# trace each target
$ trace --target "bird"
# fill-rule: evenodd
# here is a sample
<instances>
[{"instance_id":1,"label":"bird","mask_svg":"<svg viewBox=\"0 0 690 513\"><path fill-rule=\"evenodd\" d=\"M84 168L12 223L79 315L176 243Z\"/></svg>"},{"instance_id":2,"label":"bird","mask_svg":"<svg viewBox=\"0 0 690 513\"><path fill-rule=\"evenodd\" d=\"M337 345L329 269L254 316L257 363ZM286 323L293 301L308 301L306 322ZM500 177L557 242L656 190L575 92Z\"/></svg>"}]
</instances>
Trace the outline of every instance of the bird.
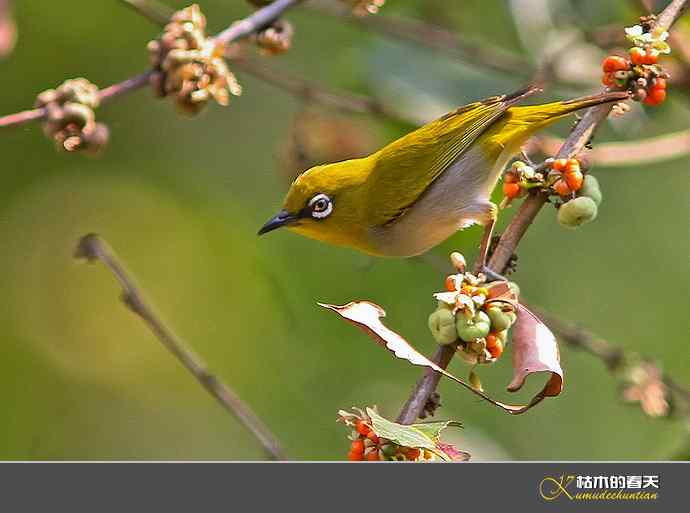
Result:
<instances>
[{"instance_id":1,"label":"bird","mask_svg":"<svg viewBox=\"0 0 690 513\"><path fill-rule=\"evenodd\" d=\"M493 96L458 108L392 142L366 157L314 166L299 175L290 186L281 210L260 228L259 235L284 227L300 235L335 245L348 247L370 255L385 257L410 257L423 254L458 231L475 224L485 226L476 267L484 269L498 207L489 200L505 166L521 150L521 146L537 131L578 110L628 98L628 93L610 91L591 96L537 105L517 105L524 99L541 90L537 85L530 85L512 94Z\"/></svg>"}]
</instances>

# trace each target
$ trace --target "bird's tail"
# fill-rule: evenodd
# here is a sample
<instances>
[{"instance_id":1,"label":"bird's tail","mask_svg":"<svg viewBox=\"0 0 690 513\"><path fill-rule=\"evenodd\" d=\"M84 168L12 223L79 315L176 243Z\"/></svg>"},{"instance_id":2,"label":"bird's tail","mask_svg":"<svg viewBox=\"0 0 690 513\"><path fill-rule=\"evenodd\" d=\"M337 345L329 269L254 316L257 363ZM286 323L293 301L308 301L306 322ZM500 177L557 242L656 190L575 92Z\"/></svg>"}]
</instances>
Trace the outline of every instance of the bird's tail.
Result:
<instances>
[{"instance_id":1,"label":"bird's tail","mask_svg":"<svg viewBox=\"0 0 690 513\"><path fill-rule=\"evenodd\" d=\"M563 117L576 111L602 104L622 101L630 98L630 93L626 91L613 91L569 100L539 105L525 106L511 106L508 111L509 116L508 125L513 125L514 130L530 132L530 134L551 124Z\"/></svg>"}]
</instances>

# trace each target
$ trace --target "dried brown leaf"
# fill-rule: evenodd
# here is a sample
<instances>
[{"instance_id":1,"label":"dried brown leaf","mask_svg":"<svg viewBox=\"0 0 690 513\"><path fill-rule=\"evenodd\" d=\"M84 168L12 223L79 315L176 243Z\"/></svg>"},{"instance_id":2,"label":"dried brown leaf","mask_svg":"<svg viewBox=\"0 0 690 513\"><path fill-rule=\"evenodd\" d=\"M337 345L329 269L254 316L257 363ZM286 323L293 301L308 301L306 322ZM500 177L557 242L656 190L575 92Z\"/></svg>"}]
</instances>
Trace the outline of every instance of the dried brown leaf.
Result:
<instances>
[{"instance_id":1,"label":"dried brown leaf","mask_svg":"<svg viewBox=\"0 0 690 513\"><path fill-rule=\"evenodd\" d=\"M377 342L391 351L396 357L406 360L414 365L423 366L440 373L464 387L488 402L512 414L519 414L523 413L542 400L545 396L558 394L554 393L555 387L548 385L526 405L511 405L497 401L472 386L439 366L417 351L401 336L384 325L380 319L385 316L385 312L379 305L366 301L355 301L341 306L319 303L319 305L335 312L345 319L362 329ZM548 370L543 368L538 368L537 370L515 373L516 377L511 384L516 383L519 375L520 386L528 373ZM562 384L562 372L558 366L558 371L550 369ZM518 362L532 362L533 356L526 359L522 357L518 358ZM520 344L530 349L533 347L525 342ZM538 343L536 347L542 347ZM531 330L526 330L526 334Z\"/></svg>"}]
</instances>

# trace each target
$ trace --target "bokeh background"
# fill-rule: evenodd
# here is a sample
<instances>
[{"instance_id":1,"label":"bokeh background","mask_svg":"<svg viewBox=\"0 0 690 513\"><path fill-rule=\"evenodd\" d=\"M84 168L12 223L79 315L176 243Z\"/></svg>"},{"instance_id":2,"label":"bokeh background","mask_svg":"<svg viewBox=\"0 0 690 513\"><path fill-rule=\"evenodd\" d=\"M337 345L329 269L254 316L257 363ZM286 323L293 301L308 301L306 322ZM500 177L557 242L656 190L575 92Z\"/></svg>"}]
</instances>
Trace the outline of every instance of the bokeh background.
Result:
<instances>
[{"instance_id":1,"label":"bokeh background","mask_svg":"<svg viewBox=\"0 0 690 513\"><path fill-rule=\"evenodd\" d=\"M371 95L410 122L339 113L309 104L238 71L245 93L226 108L212 107L193 120L179 117L169 101L157 100L146 89L103 106L96 115L111 127L111 143L99 157L57 153L37 124L0 131L0 459L261 459L260 447L234 419L227 415L165 350L141 322L118 302L119 288L105 267L74 262L71 255L79 235L100 232L118 251L165 319L256 411L282 441L291 459L342 460L348 450L347 431L334 421L337 409L377 404L384 415L394 418L421 371L393 358L356 329L316 306L317 301L344 303L353 299L372 299L388 311L387 323L427 353L434 351L425 320L435 305L430 295L442 287L444 275L426 259L381 261L279 231L259 239L255 231L278 207L289 184L295 137L316 137L316 144L356 155L391 140L453 106L518 87L527 78L492 71L381 35L305 7L288 13L297 30L292 51L267 63L326 85ZM688 300L688 157L647 165L595 169L605 196L597 221L572 232L558 226L553 209L545 209L519 248L520 264L515 278L529 302L576 321L622 347L651 356L680 383L690 383ZM563 459L650 460L676 457L689 440L682 420L655 420L619 400L617 384L599 360L564 347L565 392L522 416L510 417L450 383L442 383L442 417L462 420L467 428L447 437L479 459ZM70 77L83 76L104 87L141 71L147 66L146 44L159 29L115 0L52 2L16 2L15 14L19 35L14 52L0 61L0 114L30 108L37 93ZM554 49L567 48L556 61L570 86L550 86L540 100L586 93L598 87L598 63L605 53L588 43L583 31L595 26L633 25L639 13L628 0L388 1L381 14L407 16L437 23L481 45L491 45L537 62ZM690 105L687 95L672 92L661 108L634 112L622 122L604 126L596 140L631 140L688 128ZM202 0L212 31L251 11L244 1ZM499 398L514 400L504 391L510 376L509 357L480 372L484 385ZM438 261L456 248L471 258L476 252L481 229L471 228L432 251ZM468 371L459 360L452 369L463 375ZM533 383L520 397L524 399L541 385ZM565 134L570 122L563 122L553 133ZM502 213L502 225L516 210L512 208ZM343 139L328 143L335 131Z\"/></svg>"}]
</instances>

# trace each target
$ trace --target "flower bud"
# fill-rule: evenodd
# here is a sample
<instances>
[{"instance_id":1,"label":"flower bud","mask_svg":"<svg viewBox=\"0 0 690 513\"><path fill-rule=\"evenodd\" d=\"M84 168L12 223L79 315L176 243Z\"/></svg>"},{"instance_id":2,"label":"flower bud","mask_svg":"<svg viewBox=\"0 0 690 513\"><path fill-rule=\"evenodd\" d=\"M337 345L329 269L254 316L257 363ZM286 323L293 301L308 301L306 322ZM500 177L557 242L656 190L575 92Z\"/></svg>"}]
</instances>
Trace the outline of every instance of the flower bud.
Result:
<instances>
[{"instance_id":1,"label":"flower bud","mask_svg":"<svg viewBox=\"0 0 690 513\"><path fill-rule=\"evenodd\" d=\"M457 339L457 335L455 323L455 317L451 311L444 307L440 307L429 316L428 325L433 337L438 343L444 345L454 343Z\"/></svg>"}]
</instances>

